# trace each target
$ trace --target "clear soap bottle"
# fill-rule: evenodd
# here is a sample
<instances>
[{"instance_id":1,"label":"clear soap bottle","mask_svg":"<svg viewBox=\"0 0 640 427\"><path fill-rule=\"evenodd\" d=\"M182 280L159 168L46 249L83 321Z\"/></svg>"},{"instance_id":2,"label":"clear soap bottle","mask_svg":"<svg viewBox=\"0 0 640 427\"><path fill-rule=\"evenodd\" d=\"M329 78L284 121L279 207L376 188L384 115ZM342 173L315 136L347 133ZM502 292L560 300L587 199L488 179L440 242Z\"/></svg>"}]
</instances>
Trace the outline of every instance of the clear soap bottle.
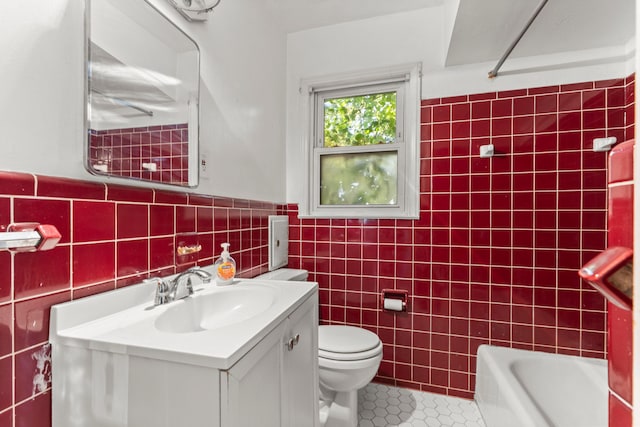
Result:
<instances>
[{"instance_id":1,"label":"clear soap bottle","mask_svg":"<svg viewBox=\"0 0 640 427\"><path fill-rule=\"evenodd\" d=\"M230 243L222 243L221 246L223 250L220 256L214 264L214 269L216 276L216 283L219 285L227 285L232 284L234 278L236 273L236 263L234 259L230 256L229 249Z\"/></svg>"}]
</instances>

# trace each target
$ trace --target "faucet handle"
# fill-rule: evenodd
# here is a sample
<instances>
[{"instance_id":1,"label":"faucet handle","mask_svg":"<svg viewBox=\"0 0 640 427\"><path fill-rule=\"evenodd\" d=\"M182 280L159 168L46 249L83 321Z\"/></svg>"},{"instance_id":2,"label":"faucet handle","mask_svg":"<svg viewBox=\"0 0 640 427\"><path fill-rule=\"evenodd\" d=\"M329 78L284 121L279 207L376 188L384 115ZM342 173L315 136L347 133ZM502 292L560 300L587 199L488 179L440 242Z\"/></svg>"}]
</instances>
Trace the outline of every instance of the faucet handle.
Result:
<instances>
[{"instance_id":1,"label":"faucet handle","mask_svg":"<svg viewBox=\"0 0 640 427\"><path fill-rule=\"evenodd\" d=\"M168 284L164 280L160 278L151 278L147 279L143 279L143 283L154 283L156 286L156 290L154 302L154 306L162 305L170 301L170 288Z\"/></svg>"}]
</instances>

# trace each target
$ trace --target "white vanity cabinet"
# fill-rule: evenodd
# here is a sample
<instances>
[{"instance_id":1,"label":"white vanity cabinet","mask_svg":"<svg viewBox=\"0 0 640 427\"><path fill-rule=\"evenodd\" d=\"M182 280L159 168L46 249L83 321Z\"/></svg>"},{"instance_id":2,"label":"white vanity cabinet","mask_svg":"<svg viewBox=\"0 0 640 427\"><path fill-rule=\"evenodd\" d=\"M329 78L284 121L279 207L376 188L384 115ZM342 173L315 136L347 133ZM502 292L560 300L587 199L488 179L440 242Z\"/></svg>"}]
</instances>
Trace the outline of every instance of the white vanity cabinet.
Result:
<instances>
[{"instance_id":1,"label":"white vanity cabinet","mask_svg":"<svg viewBox=\"0 0 640 427\"><path fill-rule=\"evenodd\" d=\"M316 294L309 298L229 370L221 372L221 427L312 427L318 425L318 398L317 345L318 303Z\"/></svg>"},{"instance_id":2,"label":"white vanity cabinet","mask_svg":"<svg viewBox=\"0 0 640 427\"><path fill-rule=\"evenodd\" d=\"M50 339L52 347L52 427L314 427L318 425L318 380L317 347L318 303L317 284L273 281L243 280L230 287L202 287L190 298L153 308L154 285L141 284L57 305L51 308ZM159 322L169 316L170 322Z\"/></svg>"}]
</instances>

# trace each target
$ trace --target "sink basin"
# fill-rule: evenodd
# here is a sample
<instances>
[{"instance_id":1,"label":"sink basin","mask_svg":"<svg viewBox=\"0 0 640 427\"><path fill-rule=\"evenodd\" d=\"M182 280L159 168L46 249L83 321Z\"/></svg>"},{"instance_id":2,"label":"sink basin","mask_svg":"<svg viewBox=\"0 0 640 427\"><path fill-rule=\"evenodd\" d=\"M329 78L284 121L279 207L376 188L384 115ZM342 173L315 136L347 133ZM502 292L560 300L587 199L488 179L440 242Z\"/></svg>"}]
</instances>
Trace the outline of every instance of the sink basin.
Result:
<instances>
[{"instance_id":1,"label":"sink basin","mask_svg":"<svg viewBox=\"0 0 640 427\"><path fill-rule=\"evenodd\" d=\"M191 297L175 302L156 318L154 325L157 330L170 333L192 333L216 329L247 320L264 312L275 303L275 289L250 285L241 287L232 287L213 293Z\"/></svg>"}]
</instances>

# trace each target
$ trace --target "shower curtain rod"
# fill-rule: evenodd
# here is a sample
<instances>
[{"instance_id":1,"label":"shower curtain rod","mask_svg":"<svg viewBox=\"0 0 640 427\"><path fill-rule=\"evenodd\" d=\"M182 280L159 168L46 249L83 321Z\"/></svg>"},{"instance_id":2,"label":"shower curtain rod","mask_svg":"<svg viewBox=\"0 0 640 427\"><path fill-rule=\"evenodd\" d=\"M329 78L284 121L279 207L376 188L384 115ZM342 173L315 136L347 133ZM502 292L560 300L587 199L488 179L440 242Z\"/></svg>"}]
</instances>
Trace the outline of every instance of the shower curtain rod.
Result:
<instances>
[{"instance_id":1,"label":"shower curtain rod","mask_svg":"<svg viewBox=\"0 0 640 427\"><path fill-rule=\"evenodd\" d=\"M547 4L548 0L542 0L522 30L517 37L511 44L507 49L496 65L488 74L488 78L494 78L498 75L498 71L520 41L529 28L533 22L537 17L546 4Z\"/></svg>"}]
</instances>

